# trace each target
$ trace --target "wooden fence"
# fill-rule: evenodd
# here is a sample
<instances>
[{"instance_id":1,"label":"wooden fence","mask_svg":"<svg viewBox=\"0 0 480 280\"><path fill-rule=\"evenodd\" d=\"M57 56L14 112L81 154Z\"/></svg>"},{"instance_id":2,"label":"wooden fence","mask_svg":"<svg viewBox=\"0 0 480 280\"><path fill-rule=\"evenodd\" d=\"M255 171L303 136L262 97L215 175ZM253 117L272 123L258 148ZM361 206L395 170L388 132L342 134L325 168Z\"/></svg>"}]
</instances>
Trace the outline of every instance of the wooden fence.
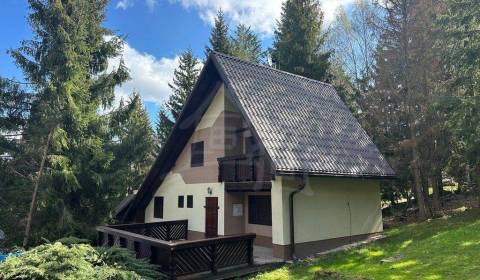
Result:
<instances>
[{"instance_id":1,"label":"wooden fence","mask_svg":"<svg viewBox=\"0 0 480 280\"><path fill-rule=\"evenodd\" d=\"M184 236L178 233L177 226L185 223L182 221L153 223L157 225L142 224L151 231L141 229L141 224L106 226L97 227L98 235L98 244L104 246L118 246L128 248L136 252L137 258L149 258L152 263L159 266L159 270L171 279L184 275L209 271L215 273L219 269L231 266L235 266L253 264L253 243L255 238L255 234L245 234L233 235L197 240L182 240L172 241L174 236ZM158 228L167 229L167 225L161 223L170 223L170 235ZM156 238L151 236L170 237L170 241ZM143 232L152 234L150 236L143 235ZM162 231L162 235L157 233Z\"/></svg>"}]
</instances>

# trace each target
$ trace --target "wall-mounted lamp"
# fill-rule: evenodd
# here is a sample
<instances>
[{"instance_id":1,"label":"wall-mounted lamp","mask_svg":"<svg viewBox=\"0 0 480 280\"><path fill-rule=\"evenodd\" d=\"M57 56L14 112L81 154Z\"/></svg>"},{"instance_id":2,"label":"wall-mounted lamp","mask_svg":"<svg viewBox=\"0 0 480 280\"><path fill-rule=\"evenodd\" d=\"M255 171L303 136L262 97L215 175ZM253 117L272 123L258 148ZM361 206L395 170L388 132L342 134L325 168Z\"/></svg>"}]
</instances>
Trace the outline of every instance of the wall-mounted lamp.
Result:
<instances>
[{"instance_id":1,"label":"wall-mounted lamp","mask_svg":"<svg viewBox=\"0 0 480 280\"><path fill-rule=\"evenodd\" d=\"M210 195L212 195L213 191L211 187L208 187L207 189L207 193Z\"/></svg>"}]
</instances>

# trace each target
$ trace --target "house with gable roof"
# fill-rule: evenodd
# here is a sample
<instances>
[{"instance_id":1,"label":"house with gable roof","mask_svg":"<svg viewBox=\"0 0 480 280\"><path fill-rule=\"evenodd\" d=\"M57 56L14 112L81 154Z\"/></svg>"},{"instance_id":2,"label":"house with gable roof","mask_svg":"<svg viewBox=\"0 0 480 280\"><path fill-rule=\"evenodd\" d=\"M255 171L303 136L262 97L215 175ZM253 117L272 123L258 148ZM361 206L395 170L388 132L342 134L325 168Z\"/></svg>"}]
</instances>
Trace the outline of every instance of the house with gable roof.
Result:
<instances>
[{"instance_id":1,"label":"house with gable roof","mask_svg":"<svg viewBox=\"0 0 480 280\"><path fill-rule=\"evenodd\" d=\"M366 238L382 231L380 180L394 177L394 172L365 131L341 99L332 85L218 53L212 52L206 62L195 87L187 101L177 123L136 195L122 212L120 219L126 223L150 223L180 220L188 221L188 240L197 240L255 232L255 245L268 248L275 257L283 259L307 256Z\"/></svg>"}]
</instances>

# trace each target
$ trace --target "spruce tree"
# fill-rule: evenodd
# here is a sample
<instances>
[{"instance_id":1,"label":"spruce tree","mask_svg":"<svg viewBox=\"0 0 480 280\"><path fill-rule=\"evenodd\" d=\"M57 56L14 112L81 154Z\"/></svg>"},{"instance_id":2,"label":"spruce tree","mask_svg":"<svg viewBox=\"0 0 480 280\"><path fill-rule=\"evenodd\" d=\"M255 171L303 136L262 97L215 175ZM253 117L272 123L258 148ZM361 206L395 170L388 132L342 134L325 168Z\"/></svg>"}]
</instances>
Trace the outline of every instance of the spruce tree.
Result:
<instances>
[{"instance_id":1,"label":"spruce tree","mask_svg":"<svg viewBox=\"0 0 480 280\"><path fill-rule=\"evenodd\" d=\"M433 23L435 14L441 10L441 5L437 5L431 1L415 0L391 0L384 2L385 22L377 49L376 65L373 89L363 101L363 106L368 130L397 172L397 185L409 187L405 192L409 191L413 194L418 207L419 219L427 219L440 204L438 200L441 185L442 173L449 156L449 138L442 126L444 115L431 105L439 99L439 80L445 76L444 68L433 49L434 35L437 30ZM430 207L429 186L433 188L434 207ZM431 182L430 186L424 182Z\"/></svg>"},{"instance_id":2,"label":"spruce tree","mask_svg":"<svg viewBox=\"0 0 480 280\"><path fill-rule=\"evenodd\" d=\"M209 46L206 47L205 54L207 58L210 52L210 51L214 51L222 53L229 55L232 53L231 46L228 35L228 26L225 20L223 10L219 9L216 16L214 26L211 31L209 41Z\"/></svg>"},{"instance_id":3,"label":"spruce tree","mask_svg":"<svg viewBox=\"0 0 480 280\"><path fill-rule=\"evenodd\" d=\"M160 149L165 143L175 123L178 119L185 103L188 97L192 91L198 78L200 69L199 66L200 62L192 53L191 48L181 54L179 61L179 66L175 69L172 83L169 83L169 87L172 89L172 93L166 103L160 107L157 118L156 128L157 140L157 148Z\"/></svg>"},{"instance_id":4,"label":"spruce tree","mask_svg":"<svg viewBox=\"0 0 480 280\"><path fill-rule=\"evenodd\" d=\"M451 161L461 161L462 169L457 172L463 175L458 176L458 181L463 182L469 188L476 185L480 205L480 141L478 136L480 129L480 51L480 34L479 30L480 22L480 11L478 1L472 0L445 0L446 10L438 18L440 34L437 38L437 46L449 73L446 82L448 88L445 93L446 97L444 101L445 113L448 117L447 126L453 134L454 139L457 144L453 147L456 155L457 160Z\"/></svg>"},{"instance_id":5,"label":"spruce tree","mask_svg":"<svg viewBox=\"0 0 480 280\"><path fill-rule=\"evenodd\" d=\"M178 68L174 70L174 76L172 82L168 84L171 89L173 93L169 98L166 104L167 108L170 112L174 121L177 121L184 104L187 98L192 91L194 87L198 77L200 69L199 68L199 61L193 54L191 48L182 53L179 59L179 64Z\"/></svg>"},{"instance_id":6,"label":"spruce tree","mask_svg":"<svg viewBox=\"0 0 480 280\"><path fill-rule=\"evenodd\" d=\"M326 37L322 32L323 16L319 2L315 0L288 0L282 4L282 10L281 17L276 30L273 46L271 53L273 61L279 69L321 81L325 81L328 75L329 61L330 53L322 50L325 43Z\"/></svg>"},{"instance_id":7,"label":"spruce tree","mask_svg":"<svg viewBox=\"0 0 480 280\"><path fill-rule=\"evenodd\" d=\"M250 28L243 24L239 24L236 28L235 34L231 39L231 49L232 55L241 59L257 63L261 62L265 55L265 54L262 50L261 42L258 37Z\"/></svg>"},{"instance_id":8,"label":"spruce tree","mask_svg":"<svg viewBox=\"0 0 480 280\"><path fill-rule=\"evenodd\" d=\"M30 12L29 19L34 35L32 40L22 41L21 47L10 51L12 56L35 92L27 122L23 131L24 154L19 160L26 161L25 165L34 166L34 177L27 183L31 193L30 210L26 220L24 246L30 243L30 235L37 241L42 237L52 238L66 234L83 235L93 232L93 226L104 222L112 203L107 198L116 193L104 180L113 155L105 149L108 138L105 118L99 114L100 108L109 108L114 98L114 88L129 78L128 72L122 63L113 71L107 72L108 59L119 55L123 42L102 26L107 0L92 1L74 0L55 1L29 0Z\"/></svg>"},{"instance_id":9,"label":"spruce tree","mask_svg":"<svg viewBox=\"0 0 480 280\"><path fill-rule=\"evenodd\" d=\"M118 188L117 202L125 195L127 190L134 190L139 188L145 177L151 165L154 155L154 133L151 127L147 112L141 101L140 96L135 92L130 98L127 103L121 102L120 107L109 116L110 120L110 144L108 147L114 156L112 161L109 166L108 184L114 187Z\"/></svg>"},{"instance_id":10,"label":"spruce tree","mask_svg":"<svg viewBox=\"0 0 480 280\"><path fill-rule=\"evenodd\" d=\"M0 242L0 246L7 248L20 244L22 237L20 233L24 230L24 226L20 223L27 215L30 198L27 194L31 194L31 181L32 175L39 170L28 161L18 160L24 157L24 144L21 140L23 135L23 131L28 119L32 95L26 91L25 85L17 81L4 78L0 78L0 194L0 228L6 235L5 241Z\"/></svg>"},{"instance_id":11,"label":"spruce tree","mask_svg":"<svg viewBox=\"0 0 480 280\"><path fill-rule=\"evenodd\" d=\"M161 105L159 111L158 110L157 121L155 126L156 140L157 138L156 144L157 142L156 147L159 152L166 142L166 141L172 130L174 125L174 121L171 120L171 117L169 117L169 111L166 109L165 105Z\"/></svg>"}]
</instances>

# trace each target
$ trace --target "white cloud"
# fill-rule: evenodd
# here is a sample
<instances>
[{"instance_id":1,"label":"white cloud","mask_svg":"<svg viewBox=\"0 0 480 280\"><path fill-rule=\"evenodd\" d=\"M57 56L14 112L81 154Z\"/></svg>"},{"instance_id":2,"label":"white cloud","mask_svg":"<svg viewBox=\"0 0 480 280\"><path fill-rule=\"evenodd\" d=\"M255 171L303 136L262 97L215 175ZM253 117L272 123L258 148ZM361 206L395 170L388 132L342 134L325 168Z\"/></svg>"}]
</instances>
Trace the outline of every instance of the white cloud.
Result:
<instances>
[{"instance_id":1,"label":"white cloud","mask_svg":"<svg viewBox=\"0 0 480 280\"><path fill-rule=\"evenodd\" d=\"M242 23L252 27L256 31L265 36L272 36L276 23L280 16L282 4L285 0L168 0L172 3L180 3L184 8L188 9L192 8L197 9L201 19L209 25L213 25L216 14L219 9L222 9L227 17L234 25ZM356 0L320 0L325 16L325 20L327 24L333 20L336 12L339 7L351 4ZM118 0L116 7L125 10L134 6L135 2L140 0ZM158 0L143 0L149 10L153 10L158 4Z\"/></svg>"},{"instance_id":2,"label":"white cloud","mask_svg":"<svg viewBox=\"0 0 480 280\"><path fill-rule=\"evenodd\" d=\"M158 0L145 0L145 4L146 4L149 10L153 10L158 3Z\"/></svg>"},{"instance_id":3,"label":"white cloud","mask_svg":"<svg viewBox=\"0 0 480 280\"><path fill-rule=\"evenodd\" d=\"M117 10L119 8L125 10L134 6L136 0L119 0L116 5ZM144 0L145 4L150 11L154 9L158 4L158 0Z\"/></svg>"},{"instance_id":4,"label":"white cloud","mask_svg":"<svg viewBox=\"0 0 480 280\"><path fill-rule=\"evenodd\" d=\"M192 8L198 9L199 15L206 23L213 25L215 16L218 9L222 9L227 17L235 24L242 23L252 27L256 31L263 35L270 36L272 35L276 25L276 21L280 18L282 4L285 0L201 0L169 0L173 3L179 3L187 9ZM356 0L321 0L322 5L325 15L325 19L327 23L334 19L335 11L341 6L347 6Z\"/></svg>"},{"instance_id":5,"label":"white cloud","mask_svg":"<svg viewBox=\"0 0 480 280\"><path fill-rule=\"evenodd\" d=\"M355 2L355 0L323 0L321 1L322 5L322 9L324 13L325 20L326 24L332 22L335 18L336 13L339 7L345 7Z\"/></svg>"},{"instance_id":6,"label":"white cloud","mask_svg":"<svg viewBox=\"0 0 480 280\"><path fill-rule=\"evenodd\" d=\"M174 69L178 66L178 56L172 58L164 57L157 59L153 55L146 53L142 53L133 48L129 44L125 43L122 54L122 57L126 66L129 70L131 79L125 83L121 87L117 87L115 91L117 102L121 97L125 98L129 96L134 92L138 92L144 102L154 102L158 104L164 102L171 93L171 89L168 87L168 83L172 81ZM120 58L117 58L110 61L111 67L118 67Z\"/></svg>"},{"instance_id":7,"label":"white cloud","mask_svg":"<svg viewBox=\"0 0 480 280\"><path fill-rule=\"evenodd\" d=\"M132 7L134 4L132 0L122 0L118 1L116 6L117 10L119 8L125 10L128 8Z\"/></svg>"},{"instance_id":8,"label":"white cloud","mask_svg":"<svg viewBox=\"0 0 480 280\"><path fill-rule=\"evenodd\" d=\"M252 27L256 31L266 35L272 35L276 21L281 12L281 7L283 0L258 0L254 1L250 0L169 0L173 3L177 2L187 9L192 8L198 9L199 15L206 23L213 25L215 16L218 10L222 9L226 16L235 24L242 23Z\"/></svg>"}]
</instances>

